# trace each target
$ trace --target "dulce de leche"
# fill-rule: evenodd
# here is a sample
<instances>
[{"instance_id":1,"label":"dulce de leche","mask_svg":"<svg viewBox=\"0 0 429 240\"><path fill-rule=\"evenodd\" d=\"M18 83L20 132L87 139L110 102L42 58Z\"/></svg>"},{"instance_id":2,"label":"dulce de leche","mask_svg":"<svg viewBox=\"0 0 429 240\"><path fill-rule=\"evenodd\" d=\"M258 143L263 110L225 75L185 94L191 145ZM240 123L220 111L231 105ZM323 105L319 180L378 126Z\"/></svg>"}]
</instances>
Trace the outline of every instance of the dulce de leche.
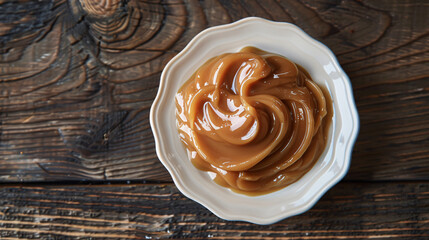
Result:
<instances>
[{"instance_id":1,"label":"dulce de leche","mask_svg":"<svg viewBox=\"0 0 429 240\"><path fill-rule=\"evenodd\" d=\"M278 190L298 180L311 169L325 148L329 123L330 99L303 68L289 60L276 54L265 52L253 47L246 47L239 52L223 54L211 59L201 66L176 94L176 112L179 135L187 150L190 159L195 167L201 170L215 173L214 181L237 192L249 195L259 195Z\"/></svg>"}]
</instances>

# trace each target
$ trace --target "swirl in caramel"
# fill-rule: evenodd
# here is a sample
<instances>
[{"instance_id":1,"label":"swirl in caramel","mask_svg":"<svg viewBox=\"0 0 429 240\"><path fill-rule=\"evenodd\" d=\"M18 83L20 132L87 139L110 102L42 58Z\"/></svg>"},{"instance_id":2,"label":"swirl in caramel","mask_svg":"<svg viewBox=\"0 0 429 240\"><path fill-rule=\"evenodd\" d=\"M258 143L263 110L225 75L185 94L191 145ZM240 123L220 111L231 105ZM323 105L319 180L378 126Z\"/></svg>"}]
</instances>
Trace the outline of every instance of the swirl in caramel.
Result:
<instances>
[{"instance_id":1,"label":"swirl in caramel","mask_svg":"<svg viewBox=\"0 0 429 240\"><path fill-rule=\"evenodd\" d=\"M286 58L251 47L246 47L239 52L223 54L208 61L183 85L176 95L176 111L178 130L182 141L194 166L201 170L214 172L216 176L214 180L219 184L241 193L251 195L260 195L280 189L296 181L309 171L323 151L326 144L327 108L327 99L330 100L304 69Z\"/></svg>"}]
</instances>

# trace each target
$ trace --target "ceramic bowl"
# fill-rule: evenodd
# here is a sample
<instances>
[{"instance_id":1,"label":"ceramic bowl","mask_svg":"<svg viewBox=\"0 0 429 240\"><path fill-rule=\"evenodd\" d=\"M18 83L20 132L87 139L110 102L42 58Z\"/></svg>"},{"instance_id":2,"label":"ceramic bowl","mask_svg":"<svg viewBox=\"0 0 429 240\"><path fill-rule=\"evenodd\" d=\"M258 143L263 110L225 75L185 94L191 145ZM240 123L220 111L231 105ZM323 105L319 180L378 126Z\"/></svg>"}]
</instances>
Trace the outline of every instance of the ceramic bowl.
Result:
<instances>
[{"instance_id":1,"label":"ceramic bowl","mask_svg":"<svg viewBox=\"0 0 429 240\"><path fill-rule=\"evenodd\" d=\"M311 208L326 191L343 178L349 167L353 145L358 133L359 121L357 112L353 98L351 85L349 79L340 66L333 53L324 45L312 38L295 25L287 23L269 21L260 18L250 17L230 24L209 28L200 33L176 56L168 63L162 73L158 94L151 108L150 121L155 138L157 155L170 174L178 189L186 196L201 204L221 218L228 220L240 220L260 224L270 224L291 216L299 214ZM332 124L329 134L329 141L325 150L313 168L298 181L281 190L262 196L249 196L238 194L213 182L210 174L196 169L189 160L185 149L180 140L176 126L175 107L175 95L179 89L204 62L213 57L228 52L236 52L246 46L253 46L269 52L277 53L303 66L317 83L329 91L333 102L334 111Z\"/></svg>"}]
</instances>

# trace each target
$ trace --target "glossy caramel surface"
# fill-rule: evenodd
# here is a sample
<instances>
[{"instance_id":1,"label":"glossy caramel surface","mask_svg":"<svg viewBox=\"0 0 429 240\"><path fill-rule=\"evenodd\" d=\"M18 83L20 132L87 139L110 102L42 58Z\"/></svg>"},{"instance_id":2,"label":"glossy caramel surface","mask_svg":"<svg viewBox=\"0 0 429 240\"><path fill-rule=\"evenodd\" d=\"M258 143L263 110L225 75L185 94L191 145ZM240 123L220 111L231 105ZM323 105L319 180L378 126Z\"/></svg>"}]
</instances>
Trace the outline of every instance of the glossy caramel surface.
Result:
<instances>
[{"instance_id":1,"label":"glossy caramel surface","mask_svg":"<svg viewBox=\"0 0 429 240\"><path fill-rule=\"evenodd\" d=\"M176 114L179 133L194 166L201 170L214 172L216 176L214 180L219 184L241 193L251 195L258 195L274 191L293 183L309 171L323 151L326 144L327 125L331 122L326 117L330 103L329 99L303 68L281 56L251 47L246 47L239 52L223 54L208 61L183 85L176 95Z\"/></svg>"}]
</instances>

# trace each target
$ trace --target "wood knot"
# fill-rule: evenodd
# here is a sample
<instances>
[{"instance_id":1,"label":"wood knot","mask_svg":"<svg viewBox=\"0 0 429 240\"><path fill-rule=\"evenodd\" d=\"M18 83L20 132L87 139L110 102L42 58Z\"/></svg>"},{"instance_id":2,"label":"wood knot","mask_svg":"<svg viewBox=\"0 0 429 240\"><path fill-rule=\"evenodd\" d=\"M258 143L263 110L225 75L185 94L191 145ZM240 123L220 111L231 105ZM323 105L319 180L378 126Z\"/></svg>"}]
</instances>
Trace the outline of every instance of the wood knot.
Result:
<instances>
[{"instance_id":1,"label":"wood knot","mask_svg":"<svg viewBox=\"0 0 429 240\"><path fill-rule=\"evenodd\" d=\"M122 1L120 0L80 0L81 5L84 11L89 15L96 17L109 17L113 15L122 5Z\"/></svg>"}]
</instances>

